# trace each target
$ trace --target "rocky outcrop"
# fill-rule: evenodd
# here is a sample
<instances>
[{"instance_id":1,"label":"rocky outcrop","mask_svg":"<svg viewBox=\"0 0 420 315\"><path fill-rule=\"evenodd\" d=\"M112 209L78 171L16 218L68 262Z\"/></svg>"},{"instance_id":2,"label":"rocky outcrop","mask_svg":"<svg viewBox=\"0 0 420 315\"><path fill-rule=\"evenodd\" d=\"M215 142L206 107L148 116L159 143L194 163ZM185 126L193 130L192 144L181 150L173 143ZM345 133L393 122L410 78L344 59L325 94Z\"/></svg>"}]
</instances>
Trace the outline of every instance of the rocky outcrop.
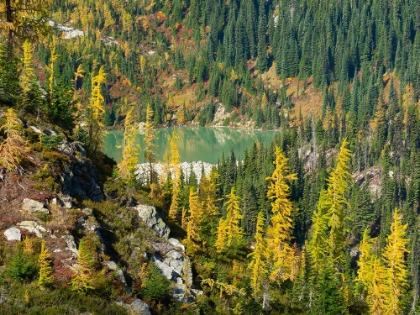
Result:
<instances>
[{"instance_id":1,"label":"rocky outcrop","mask_svg":"<svg viewBox=\"0 0 420 315\"><path fill-rule=\"evenodd\" d=\"M149 227L153 229L157 234L159 237L163 238L168 239L170 233L170 229L169 228L163 221L159 216L157 212L155 207L146 205L139 205L135 207L134 208L138 213L139 218Z\"/></svg>"},{"instance_id":2,"label":"rocky outcrop","mask_svg":"<svg viewBox=\"0 0 420 315\"><path fill-rule=\"evenodd\" d=\"M21 241L21 233L19 229L14 227L11 227L4 232L4 236L5 236L7 241Z\"/></svg>"},{"instance_id":3,"label":"rocky outcrop","mask_svg":"<svg viewBox=\"0 0 420 315\"><path fill-rule=\"evenodd\" d=\"M75 257L78 255L78 252L74 237L71 235L66 235L62 236L62 238L66 243L67 246L66 249L72 252Z\"/></svg>"},{"instance_id":4,"label":"rocky outcrop","mask_svg":"<svg viewBox=\"0 0 420 315\"><path fill-rule=\"evenodd\" d=\"M38 201L26 198L23 200L22 209L22 210L32 212L42 212L48 214L49 214L49 210L48 209L44 207L44 204Z\"/></svg>"},{"instance_id":5,"label":"rocky outcrop","mask_svg":"<svg viewBox=\"0 0 420 315\"><path fill-rule=\"evenodd\" d=\"M38 224L37 222L33 221L23 221L17 224L19 226L24 229L31 233L34 233L37 237L42 238L43 238L43 234L41 233L45 233L49 232L46 228Z\"/></svg>"},{"instance_id":6,"label":"rocky outcrop","mask_svg":"<svg viewBox=\"0 0 420 315\"><path fill-rule=\"evenodd\" d=\"M94 201L101 201L105 199L105 197L98 183L98 173L96 169L92 163L87 160L83 159L79 160L74 158L70 168L64 172L62 176L63 188L63 194L81 198L86 199L90 199Z\"/></svg>"},{"instance_id":7,"label":"rocky outcrop","mask_svg":"<svg viewBox=\"0 0 420 315\"><path fill-rule=\"evenodd\" d=\"M171 238L167 243L157 242L151 243L156 252L155 254L151 256L151 260L159 270L164 277L173 282L172 290L171 293L174 299L181 302L191 302L195 301L196 297L201 291L191 289L190 286L192 282L192 272L189 260L185 253L185 248L178 240Z\"/></svg>"}]
</instances>

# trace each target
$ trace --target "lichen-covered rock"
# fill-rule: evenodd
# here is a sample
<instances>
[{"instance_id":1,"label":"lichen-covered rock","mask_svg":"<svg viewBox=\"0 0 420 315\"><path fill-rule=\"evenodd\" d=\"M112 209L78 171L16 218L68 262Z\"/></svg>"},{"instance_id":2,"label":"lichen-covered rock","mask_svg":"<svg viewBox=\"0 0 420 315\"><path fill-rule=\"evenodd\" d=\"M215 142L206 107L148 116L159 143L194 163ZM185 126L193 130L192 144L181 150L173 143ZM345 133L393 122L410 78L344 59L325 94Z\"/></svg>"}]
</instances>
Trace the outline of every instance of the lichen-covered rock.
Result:
<instances>
[{"instance_id":1,"label":"lichen-covered rock","mask_svg":"<svg viewBox=\"0 0 420 315\"><path fill-rule=\"evenodd\" d=\"M10 227L12 228L7 229L4 233L5 236L8 241L21 241L21 233L19 229L14 227Z\"/></svg>"},{"instance_id":2,"label":"lichen-covered rock","mask_svg":"<svg viewBox=\"0 0 420 315\"><path fill-rule=\"evenodd\" d=\"M66 249L70 250L73 254L75 256L79 255L78 254L78 252L76 244L73 236L71 235L65 235L61 237L66 243L67 247Z\"/></svg>"},{"instance_id":3,"label":"lichen-covered rock","mask_svg":"<svg viewBox=\"0 0 420 315\"><path fill-rule=\"evenodd\" d=\"M33 221L23 221L17 224L17 225L31 233L34 233L37 237L42 238L43 238L43 234L41 233L45 233L49 232L46 228L38 224L37 222Z\"/></svg>"},{"instance_id":4,"label":"lichen-covered rock","mask_svg":"<svg viewBox=\"0 0 420 315\"><path fill-rule=\"evenodd\" d=\"M183 250L181 251L185 252L185 246L177 239L173 238L169 238L168 241L170 244L177 248Z\"/></svg>"},{"instance_id":5,"label":"lichen-covered rock","mask_svg":"<svg viewBox=\"0 0 420 315\"><path fill-rule=\"evenodd\" d=\"M49 210L44 207L44 204L38 201L27 198L23 199L22 210L32 212L43 212L47 214L49 214Z\"/></svg>"},{"instance_id":6,"label":"lichen-covered rock","mask_svg":"<svg viewBox=\"0 0 420 315\"><path fill-rule=\"evenodd\" d=\"M136 211L137 209L138 215L143 222L149 227L156 231L157 235L162 238L168 239L170 233L170 229L169 228L163 221L159 216L157 212L155 207L146 205L139 205L134 208Z\"/></svg>"}]
</instances>

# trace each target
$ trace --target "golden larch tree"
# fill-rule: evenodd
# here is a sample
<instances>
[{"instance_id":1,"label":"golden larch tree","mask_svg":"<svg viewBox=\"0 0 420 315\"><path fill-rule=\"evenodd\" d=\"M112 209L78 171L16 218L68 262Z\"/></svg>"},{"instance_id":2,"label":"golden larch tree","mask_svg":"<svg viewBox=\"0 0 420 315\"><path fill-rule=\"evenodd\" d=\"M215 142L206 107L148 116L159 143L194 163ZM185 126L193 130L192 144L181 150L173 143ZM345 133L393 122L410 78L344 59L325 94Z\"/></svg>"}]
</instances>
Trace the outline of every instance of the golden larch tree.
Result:
<instances>
[{"instance_id":1,"label":"golden larch tree","mask_svg":"<svg viewBox=\"0 0 420 315\"><path fill-rule=\"evenodd\" d=\"M349 192L351 180L350 165L351 152L348 148L348 142L344 139L340 148L336 166L328 178L328 185L326 193L327 201L329 208L328 214L330 231L328 240L331 251L331 258L336 262L340 264L344 261L345 238L348 227L345 223L345 220L348 215L347 211L348 207L347 196Z\"/></svg>"},{"instance_id":2,"label":"golden larch tree","mask_svg":"<svg viewBox=\"0 0 420 315\"><path fill-rule=\"evenodd\" d=\"M201 241L201 237L199 232L203 216L203 213L198 194L196 190L191 187L189 197L189 214L186 220L186 233L187 231L186 239L186 243L187 249L190 253L194 253L196 247L195 242Z\"/></svg>"},{"instance_id":3,"label":"golden larch tree","mask_svg":"<svg viewBox=\"0 0 420 315\"><path fill-rule=\"evenodd\" d=\"M265 237L265 221L263 212L259 212L256 225L255 242L254 249L252 253L247 256L251 257L251 261L249 265L248 264L248 269L251 270L251 287L253 291L253 295L257 302L260 300L264 286L268 280L268 264L269 254Z\"/></svg>"},{"instance_id":4,"label":"golden larch tree","mask_svg":"<svg viewBox=\"0 0 420 315\"><path fill-rule=\"evenodd\" d=\"M92 252L94 250L93 247L92 240L87 238L83 238L80 242L78 250L77 264L73 266L74 273L73 277L70 282L72 290L77 292L82 293L94 288L93 283L93 271L95 263L96 263L95 258Z\"/></svg>"},{"instance_id":5,"label":"golden larch tree","mask_svg":"<svg viewBox=\"0 0 420 315\"><path fill-rule=\"evenodd\" d=\"M386 313L395 315L403 313L403 306L402 299L408 288L408 279L409 273L406 265L404 255L410 251L406 248L409 240L406 237L407 224L402 224L402 216L396 208L393 213L393 221L390 228L391 232L387 239L387 243L383 251L383 258L385 265L386 276L387 281L386 282L385 301Z\"/></svg>"},{"instance_id":6,"label":"golden larch tree","mask_svg":"<svg viewBox=\"0 0 420 315\"><path fill-rule=\"evenodd\" d=\"M226 221L222 218L220 218L219 221L217 230L217 234L216 238L215 247L219 253L224 251L225 250L227 246L226 244L227 236Z\"/></svg>"},{"instance_id":7,"label":"golden larch tree","mask_svg":"<svg viewBox=\"0 0 420 315\"><path fill-rule=\"evenodd\" d=\"M6 171L12 171L18 168L20 164L23 157L24 153L28 151L27 143L24 139L20 134L20 128L22 123L12 108L10 108L6 111L5 116L6 120L4 124L0 127L0 131L3 131L7 138L0 144L0 167L6 168Z\"/></svg>"},{"instance_id":8,"label":"golden larch tree","mask_svg":"<svg viewBox=\"0 0 420 315\"><path fill-rule=\"evenodd\" d=\"M169 216L171 220L175 221L178 219L179 207L179 200L181 184L181 175L180 160L180 156L178 148L176 143L179 138L178 137L175 130L172 133L170 144L170 164L173 170L172 175L172 198L170 207L169 212Z\"/></svg>"},{"instance_id":9,"label":"golden larch tree","mask_svg":"<svg viewBox=\"0 0 420 315\"><path fill-rule=\"evenodd\" d=\"M97 75L92 77L92 88L90 100L87 108L88 112L87 122L89 127L89 144L91 148L92 152L96 152L97 150L101 148L103 141L103 132L104 134L103 124L105 109L104 104L105 100L102 94L101 89L101 85L106 82L106 74L103 67L100 67L99 71Z\"/></svg>"},{"instance_id":10,"label":"golden larch tree","mask_svg":"<svg viewBox=\"0 0 420 315\"><path fill-rule=\"evenodd\" d=\"M238 246L242 244L243 240L243 230L240 225L242 217L243 219L242 211L240 207L240 198L236 195L235 188L232 186L230 194L226 196L227 198L225 205L226 207L226 212L227 234L227 246Z\"/></svg>"},{"instance_id":11,"label":"golden larch tree","mask_svg":"<svg viewBox=\"0 0 420 315\"><path fill-rule=\"evenodd\" d=\"M294 255L293 250L290 244L291 242L293 225L292 222L292 214L293 206L292 202L288 199L290 195L290 188L287 182L297 179L296 174L289 174L288 160L278 146L275 150L275 161L273 162L275 169L270 177L265 178L270 182L268 189L267 196L271 201L272 214L269 226L267 230L267 242L269 250L272 256L272 268L270 278L273 280L277 279L284 280L289 279L291 275L293 262L291 259Z\"/></svg>"},{"instance_id":12,"label":"golden larch tree","mask_svg":"<svg viewBox=\"0 0 420 315\"><path fill-rule=\"evenodd\" d=\"M149 103L146 112L145 134L144 137L145 146L144 153L144 161L149 164L149 184L152 184L154 181L153 175L154 173L153 164L155 161L155 146L154 142L156 138L153 120L153 115L154 113Z\"/></svg>"},{"instance_id":13,"label":"golden larch tree","mask_svg":"<svg viewBox=\"0 0 420 315\"><path fill-rule=\"evenodd\" d=\"M31 85L33 81L34 77L34 69L32 60L33 56L33 46L27 39L22 46L23 50L22 65L22 70L20 76L20 86L23 92L23 103L25 104L28 100L28 94L31 90Z\"/></svg>"},{"instance_id":14,"label":"golden larch tree","mask_svg":"<svg viewBox=\"0 0 420 315\"><path fill-rule=\"evenodd\" d=\"M126 115L124 127L125 127L124 133L122 158L118 165L118 170L119 174L123 180L130 180L134 175L134 171L136 166L138 162L139 152L139 145L137 141L137 129L135 123L133 112L133 108L131 108Z\"/></svg>"},{"instance_id":15,"label":"golden larch tree","mask_svg":"<svg viewBox=\"0 0 420 315\"><path fill-rule=\"evenodd\" d=\"M45 286L52 283L53 281L53 270L50 264L52 264L51 263L50 259L51 255L48 250L45 246L45 242L43 239L41 242L41 251L38 258L39 268L39 272L38 285L41 286Z\"/></svg>"}]
</instances>

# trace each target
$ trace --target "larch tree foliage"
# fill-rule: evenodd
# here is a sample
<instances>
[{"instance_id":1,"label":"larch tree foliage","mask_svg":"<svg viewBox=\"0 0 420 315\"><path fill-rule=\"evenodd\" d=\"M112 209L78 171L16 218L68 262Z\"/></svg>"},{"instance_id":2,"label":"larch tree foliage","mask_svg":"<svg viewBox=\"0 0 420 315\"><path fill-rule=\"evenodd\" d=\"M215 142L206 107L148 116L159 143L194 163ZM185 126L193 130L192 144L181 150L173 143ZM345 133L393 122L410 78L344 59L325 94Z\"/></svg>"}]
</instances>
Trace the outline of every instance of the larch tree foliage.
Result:
<instances>
[{"instance_id":1,"label":"larch tree foliage","mask_svg":"<svg viewBox=\"0 0 420 315\"><path fill-rule=\"evenodd\" d=\"M308 249L311 259L311 264L313 269L316 274L319 274L325 262L326 258L328 254L328 245L327 241L328 235L328 208L327 199L325 191L321 191L319 200L315 211L312 218L312 225Z\"/></svg>"},{"instance_id":2,"label":"larch tree foliage","mask_svg":"<svg viewBox=\"0 0 420 315\"><path fill-rule=\"evenodd\" d=\"M144 155L144 161L149 164L149 177L148 181L151 185L154 181L153 175L154 175L153 163L155 162L155 146L154 141L156 138L153 119L154 112L151 108L150 104L148 104L146 112L145 134L144 137L145 144Z\"/></svg>"},{"instance_id":3,"label":"larch tree foliage","mask_svg":"<svg viewBox=\"0 0 420 315\"><path fill-rule=\"evenodd\" d=\"M263 296L264 287L266 287L268 282L268 262L270 254L267 247L267 243L265 237L265 221L263 212L259 212L256 225L255 242L254 249L252 253L248 255L251 259L251 261L247 268L251 271L251 287L253 291L253 295L257 303Z\"/></svg>"},{"instance_id":4,"label":"larch tree foliage","mask_svg":"<svg viewBox=\"0 0 420 315\"><path fill-rule=\"evenodd\" d=\"M51 262L50 259L51 255L48 250L45 246L45 242L43 239L41 242L41 251L38 258L39 268L39 272L38 285L43 287L44 286L51 284L53 281L53 270L51 266Z\"/></svg>"},{"instance_id":5,"label":"larch tree foliage","mask_svg":"<svg viewBox=\"0 0 420 315\"><path fill-rule=\"evenodd\" d=\"M267 231L267 242L272 261L271 272L270 278L273 280L281 280L283 281L292 277L292 272L294 259L291 258L295 256L291 243L293 226L292 217L293 203L289 200L290 192L290 188L287 182L297 179L296 174L289 174L288 160L277 146L275 151L275 161L273 162L275 169L272 175L265 179L270 182L267 193L267 197L272 200L271 204L272 214Z\"/></svg>"},{"instance_id":6,"label":"larch tree foliage","mask_svg":"<svg viewBox=\"0 0 420 315\"><path fill-rule=\"evenodd\" d=\"M23 41L28 40L32 42L36 41L47 33L49 29L47 22L49 18L50 10L52 4L52 0L6 0L1 2L0 3L0 28L7 40L7 44L10 58L12 55L12 51L13 43L17 41Z\"/></svg>"},{"instance_id":7,"label":"larch tree foliage","mask_svg":"<svg viewBox=\"0 0 420 315\"><path fill-rule=\"evenodd\" d=\"M105 100L102 94L101 88L102 84L106 82L106 74L102 65L99 70L97 75L92 77L92 88L91 95L89 103L87 107L87 116L89 141L89 145L92 152L93 153L101 149L102 143L103 143L104 123L103 124L105 109L104 104Z\"/></svg>"},{"instance_id":8,"label":"larch tree foliage","mask_svg":"<svg viewBox=\"0 0 420 315\"><path fill-rule=\"evenodd\" d=\"M328 241L331 252L331 257L337 264L341 265L345 259L344 255L344 251L346 239L346 232L349 227L345 224L345 220L349 213L347 213L348 207L347 199L350 188L351 179L350 168L350 161L351 153L348 147L348 142L343 140L337 160L336 166L328 178L328 185L326 193L326 202L329 207L328 214L329 220L328 224L330 229Z\"/></svg>"},{"instance_id":9,"label":"larch tree foliage","mask_svg":"<svg viewBox=\"0 0 420 315\"><path fill-rule=\"evenodd\" d=\"M233 186L230 193L226 197L226 201L224 205L226 209L226 214L225 219L221 218L219 222L217 234L217 238L215 246L219 252L223 252L230 247L239 247L243 242L243 231L240 224L242 217L242 211L240 207L240 199L236 192Z\"/></svg>"},{"instance_id":10,"label":"larch tree foliage","mask_svg":"<svg viewBox=\"0 0 420 315\"><path fill-rule=\"evenodd\" d=\"M179 139L177 135L175 130L174 130L171 137L170 146L170 165L173 171L172 172L173 175L172 194L171 204L169 210L169 216L171 220L175 221L178 219L179 211L179 199L181 191L180 192L181 186L181 175L180 160L180 156L178 148L176 142Z\"/></svg>"},{"instance_id":11,"label":"larch tree foliage","mask_svg":"<svg viewBox=\"0 0 420 315\"><path fill-rule=\"evenodd\" d=\"M372 286L373 272L373 264L375 260L376 256L372 252L372 245L373 241L369 235L368 228L364 232L362 240L359 246L360 255L357 264L358 265L357 276L354 280L362 285L362 291L366 292L370 292Z\"/></svg>"},{"instance_id":12,"label":"larch tree foliage","mask_svg":"<svg viewBox=\"0 0 420 315\"><path fill-rule=\"evenodd\" d=\"M31 86L34 79L34 69L32 60L33 56L33 45L27 40L22 44L23 51L22 66L22 70L20 76L20 86L23 93L22 98L22 102L23 106L26 106L29 100L29 94L31 90Z\"/></svg>"},{"instance_id":13,"label":"larch tree foliage","mask_svg":"<svg viewBox=\"0 0 420 315\"><path fill-rule=\"evenodd\" d=\"M23 157L28 148L26 140L20 135L20 128L22 123L12 108L9 108L6 112L5 117L6 121L0 128L0 132L3 132L6 137L0 145L0 166L9 172L18 169Z\"/></svg>"},{"instance_id":14,"label":"larch tree foliage","mask_svg":"<svg viewBox=\"0 0 420 315\"><path fill-rule=\"evenodd\" d=\"M133 108L131 108L126 115L124 127L124 132L123 147L122 158L118 165L118 170L119 174L123 180L129 180L133 178L135 168L138 162L139 152L139 145L136 138L137 136L137 130L133 113Z\"/></svg>"},{"instance_id":15,"label":"larch tree foliage","mask_svg":"<svg viewBox=\"0 0 420 315\"><path fill-rule=\"evenodd\" d=\"M198 194L196 190L191 186L189 197L189 207L188 216L186 220L186 234L187 232L185 243L186 243L187 251L190 253L194 253L197 247L195 243L201 240L201 237L199 232L201 224L203 217L203 211L200 203Z\"/></svg>"},{"instance_id":16,"label":"larch tree foliage","mask_svg":"<svg viewBox=\"0 0 420 315\"><path fill-rule=\"evenodd\" d=\"M206 215L203 218L203 225L208 225L212 224L219 213L218 207L217 207L216 203L218 200L217 196L218 188L217 179L219 175L213 167L210 172L209 176L207 176L203 173L200 184L199 193L201 204L203 211Z\"/></svg>"},{"instance_id":17,"label":"larch tree foliage","mask_svg":"<svg viewBox=\"0 0 420 315\"><path fill-rule=\"evenodd\" d=\"M409 252L407 245L409 241L406 237L407 224L402 224L402 214L399 213L398 209L395 209L393 213L393 221L390 229L391 233L387 238L387 243L382 255L385 265L386 280L385 285L385 302L386 314L403 314L404 312L403 298L409 286L408 279L409 273L406 265L404 255Z\"/></svg>"},{"instance_id":18,"label":"larch tree foliage","mask_svg":"<svg viewBox=\"0 0 420 315\"><path fill-rule=\"evenodd\" d=\"M78 250L77 263L73 268L74 273L73 277L70 282L71 288L74 291L81 293L94 289L93 282L93 271L95 263L95 259L93 253L94 249L93 248L92 240L87 238L83 238L80 242Z\"/></svg>"}]
</instances>

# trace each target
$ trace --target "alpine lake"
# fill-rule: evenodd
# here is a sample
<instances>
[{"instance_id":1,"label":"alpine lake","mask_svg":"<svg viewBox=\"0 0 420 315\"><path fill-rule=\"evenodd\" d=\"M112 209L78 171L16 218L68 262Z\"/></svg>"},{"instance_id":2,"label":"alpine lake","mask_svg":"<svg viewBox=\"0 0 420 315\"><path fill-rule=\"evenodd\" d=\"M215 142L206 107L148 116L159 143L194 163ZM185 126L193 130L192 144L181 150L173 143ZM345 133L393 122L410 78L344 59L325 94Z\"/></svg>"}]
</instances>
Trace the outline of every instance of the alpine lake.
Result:
<instances>
[{"instance_id":1,"label":"alpine lake","mask_svg":"<svg viewBox=\"0 0 420 315\"><path fill-rule=\"evenodd\" d=\"M266 131L258 130L236 129L225 127L175 127L178 138L177 144L180 155L181 162L187 162L200 161L216 165L223 155L226 157L230 156L232 149L237 160L242 160L244 157L244 150L251 147L256 139L266 145L270 144L279 131ZM119 162L122 156L123 130L113 130L107 132L104 141L104 153ZM160 129L156 129L156 138L154 142L156 158L159 161L164 161L164 155L168 148L174 128L164 128ZM141 150L145 148L144 138L144 134L138 133L137 140L140 146L139 163L144 163L144 158Z\"/></svg>"}]
</instances>

